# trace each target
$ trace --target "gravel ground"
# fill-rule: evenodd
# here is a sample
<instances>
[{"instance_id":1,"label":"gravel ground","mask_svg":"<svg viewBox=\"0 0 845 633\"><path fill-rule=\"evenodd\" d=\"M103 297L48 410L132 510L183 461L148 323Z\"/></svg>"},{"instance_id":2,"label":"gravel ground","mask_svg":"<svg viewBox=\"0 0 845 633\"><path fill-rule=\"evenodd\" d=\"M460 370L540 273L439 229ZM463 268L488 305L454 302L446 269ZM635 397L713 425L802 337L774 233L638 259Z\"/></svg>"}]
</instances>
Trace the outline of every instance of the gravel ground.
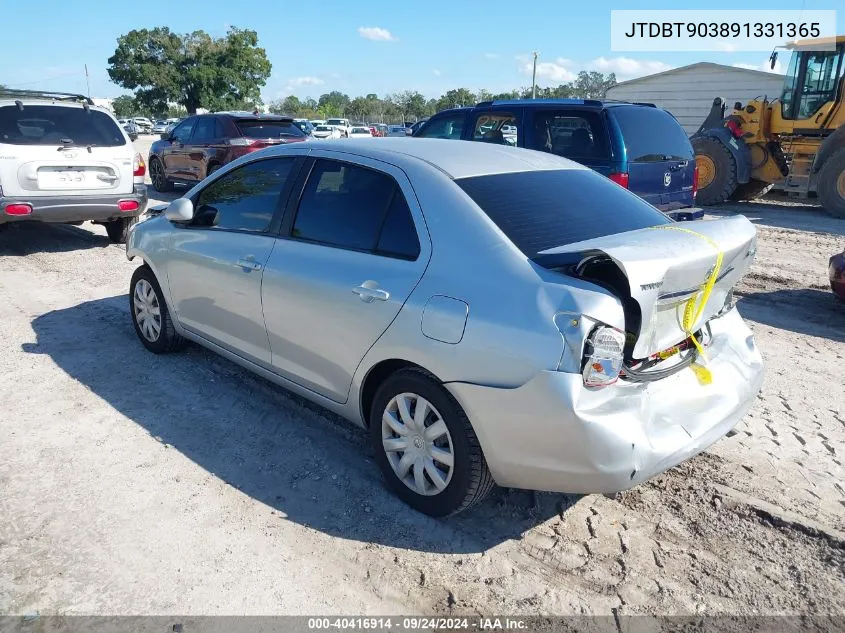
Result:
<instances>
[{"instance_id":1,"label":"gravel ground","mask_svg":"<svg viewBox=\"0 0 845 633\"><path fill-rule=\"evenodd\" d=\"M827 257L845 247L845 224L801 205L765 202L722 207L712 215L744 213L758 225L758 259L739 289L738 309L751 324L768 366L765 385L752 411L734 433L698 457L616 498L499 491L478 510L441 522L411 512L384 488L362 432L318 407L288 393L199 348L166 357L153 357L138 344L128 316L127 286L134 267L98 226L17 225L0 236L0 614L395 614L399 613L526 614L845 614L845 393L842 368L845 351L845 307L834 299L826 284Z\"/></svg>"}]
</instances>

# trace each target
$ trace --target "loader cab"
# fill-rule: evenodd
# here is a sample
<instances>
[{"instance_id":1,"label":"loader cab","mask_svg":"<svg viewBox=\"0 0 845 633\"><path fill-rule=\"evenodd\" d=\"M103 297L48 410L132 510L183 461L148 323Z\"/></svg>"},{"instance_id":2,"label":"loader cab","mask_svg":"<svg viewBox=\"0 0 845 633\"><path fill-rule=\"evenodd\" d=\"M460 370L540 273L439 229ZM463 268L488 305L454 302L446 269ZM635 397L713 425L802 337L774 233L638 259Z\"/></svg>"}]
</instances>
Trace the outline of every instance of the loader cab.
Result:
<instances>
[{"instance_id":1,"label":"loader cab","mask_svg":"<svg viewBox=\"0 0 845 633\"><path fill-rule=\"evenodd\" d=\"M825 122L820 116L824 113L819 112L825 104L840 101L842 97L843 58L845 54L845 43L839 42L835 49L830 51L802 50L799 43L795 43L785 79L781 100L781 119L794 121L812 119L811 127L824 127Z\"/></svg>"}]
</instances>

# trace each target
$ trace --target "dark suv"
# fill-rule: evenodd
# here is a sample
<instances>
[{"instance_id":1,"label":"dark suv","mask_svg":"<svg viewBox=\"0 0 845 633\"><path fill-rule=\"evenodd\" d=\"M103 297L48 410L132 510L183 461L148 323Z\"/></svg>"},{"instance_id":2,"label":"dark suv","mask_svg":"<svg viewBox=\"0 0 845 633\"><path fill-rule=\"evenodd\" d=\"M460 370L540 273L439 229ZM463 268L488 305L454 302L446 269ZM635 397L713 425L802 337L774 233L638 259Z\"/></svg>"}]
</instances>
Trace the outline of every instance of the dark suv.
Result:
<instances>
[{"instance_id":1,"label":"dark suv","mask_svg":"<svg viewBox=\"0 0 845 633\"><path fill-rule=\"evenodd\" d=\"M233 112L190 116L171 130L161 135L161 139L152 144L149 155L150 178L157 191L169 191L175 182L199 182L217 169L231 161L253 151L277 144L306 141L308 137L294 123L292 118L279 116Z\"/></svg>"},{"instance_id":2,"label":"dark suv","mask_svg":"<svg viewBox=\"0 0 845 633\"><path fill-rule=\"evenodd\" d=\"M588 166L635 193L664 212L693 206L697 182L693 149L684 130L672 115L650 104L626 103L594 100L550 99L546 100L515 100L482 102L475 106L442 111L432 117L414 133L414 137L458 139L517 146L557 154Z\"/></svg>"}]
</instances>

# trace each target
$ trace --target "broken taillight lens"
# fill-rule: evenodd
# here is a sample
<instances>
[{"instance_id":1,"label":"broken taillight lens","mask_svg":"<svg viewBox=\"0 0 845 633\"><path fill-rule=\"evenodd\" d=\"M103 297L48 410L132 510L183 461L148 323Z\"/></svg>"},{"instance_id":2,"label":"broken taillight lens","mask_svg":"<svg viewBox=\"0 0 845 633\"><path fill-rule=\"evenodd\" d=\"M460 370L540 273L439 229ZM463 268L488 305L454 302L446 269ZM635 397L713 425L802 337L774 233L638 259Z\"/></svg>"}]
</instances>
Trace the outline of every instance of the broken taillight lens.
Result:
<instances>
[{"instance_id":1,"label":"broken taillight lens","mask_svg":"<svg viewBox=\"0 0 845 633\"><path fill-rule=\"evenodd\" d=\"M609 385L616 382L623 367L625 338L625 333L610 326L598 326L591 334L585 343L585 350L582 374L584 385L590 387L597 387Z\"/></svg>"}]
</instances>

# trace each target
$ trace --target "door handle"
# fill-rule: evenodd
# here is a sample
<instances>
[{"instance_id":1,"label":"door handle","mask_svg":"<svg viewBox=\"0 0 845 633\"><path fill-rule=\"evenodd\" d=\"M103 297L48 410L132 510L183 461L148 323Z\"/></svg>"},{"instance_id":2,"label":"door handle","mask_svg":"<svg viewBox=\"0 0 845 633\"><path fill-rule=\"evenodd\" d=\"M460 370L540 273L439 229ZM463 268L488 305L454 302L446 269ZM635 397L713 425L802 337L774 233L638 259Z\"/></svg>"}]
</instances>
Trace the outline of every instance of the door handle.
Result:
<instances>
[{"instance_id":1,"label":"door handle","mask_svg":"<svg viewBox=\"0 0 845 633\"><path fill-rule=\"evenodd\" d=\"M387 301L390 295L387 291L377 288L378 284L373 281L365 281L363 284L352 289L352 292L359 296L360 299L365 302L370 303L376 300L383 301Z\"/></svg>"},{"instance_id":2,"label":"door handle","mask_svg":"<svg viewBox=\"0 0 845 633\"><path fill-rule=\"evenodd\" d=\"M254 260L255 259L251 257L247 257L238 260L234 265L237 267L248 271L251 270L257 271L262 269L262 265Z\"/></svg>"}]
</instances>

